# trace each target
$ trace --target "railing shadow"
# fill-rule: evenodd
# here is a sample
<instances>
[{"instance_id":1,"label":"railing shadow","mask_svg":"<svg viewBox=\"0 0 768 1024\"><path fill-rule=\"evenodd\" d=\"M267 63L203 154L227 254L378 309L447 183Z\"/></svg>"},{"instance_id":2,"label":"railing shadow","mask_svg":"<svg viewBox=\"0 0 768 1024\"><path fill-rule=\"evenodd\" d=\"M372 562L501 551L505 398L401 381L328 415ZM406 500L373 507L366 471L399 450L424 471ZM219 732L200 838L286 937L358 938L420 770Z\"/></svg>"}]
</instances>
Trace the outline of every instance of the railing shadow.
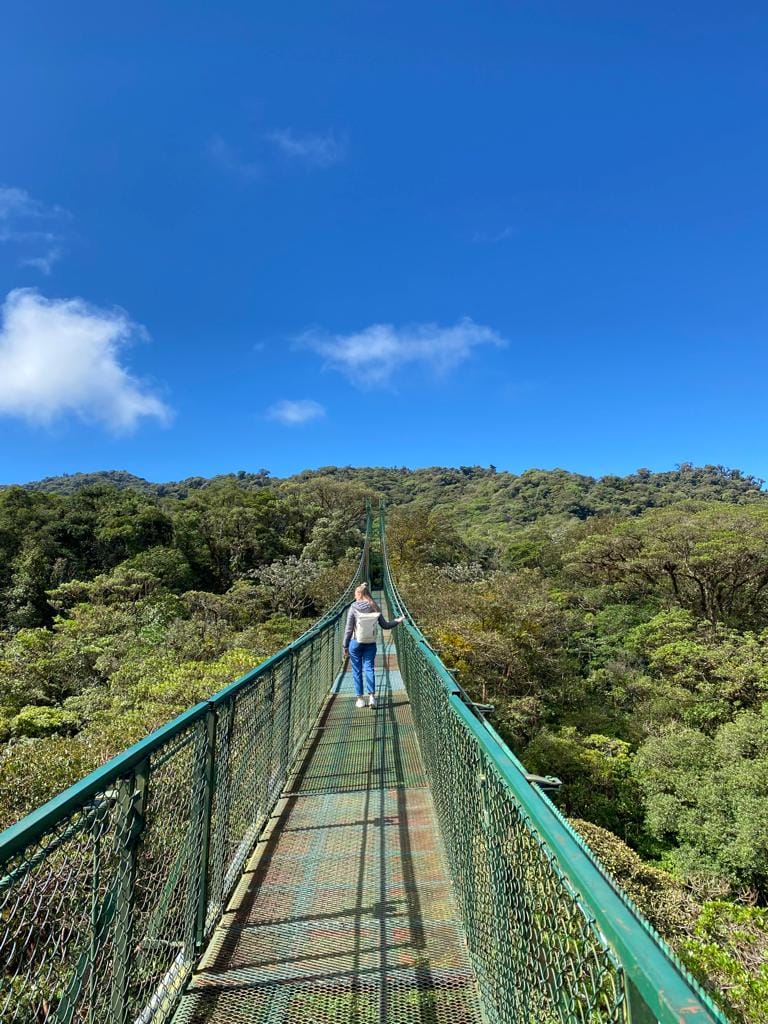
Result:
<instances>
[{"instance_id":1,"label":"railing shadow","mask_svg":"<svg viewBox=\"0 0 768 1024\"><path fill-rule=\"evenodd\" d=\"M393 993L405 985L412 994L407 1016L421 1024L438 1024L433 992L442 987L430 966L418 878L415 871L408 796L409 766L397 710L408 702L406 692L395 687L396 660L391 637L383 644L377 671L378 707L372 711L353 708L353 697L335 686L281 804L258 848L258 857L236 906L225 914L228 931L204 968L205 983L197 989L195 1023L222 1011L237 992L257 989L269 1006L268 1017L286 1012L291 999L345 998L345 1017L349 1024L368 1024L376 998L380 1022L393 1018ZM370 742L367 758L355 771L337 771L337 760L329 749L331 736L342 743ZM320 801L348 795L351 812L345 820L316 821L306 809L308 799L317 800L317 814L324 813ZM286 881L285 892L277 891L269 873L281 857L280 842L291 835L299 842L286 861L299 875ZM347 863L350 875L338 877L332 864L329 876L340 883L326 882L325 895L340 902L325 909L317 903L321 883L316 873L338 859ZM310 867L310 855L302 857L304 835L325 851ZM285 944L292 935L298 941L308 934L310 946L293 950ZM399 865L398 898L389 897L394 865ZM237 946L241 935L253 928L254 945ZM298 908L302 886L307 885L307 913ZM325 834L340 836L329 854ZM344 779L358 775L357 784L345 790ZM405 934L398 934L397 918L403 919ZM239 951L234 972L232 958L235 947ZM255 975L252 981L242 974L250 969ZM350 829L349 845L345 835L338 829ZM281 899L287 912L280 912Z\"/></svg>"}]
</instances>

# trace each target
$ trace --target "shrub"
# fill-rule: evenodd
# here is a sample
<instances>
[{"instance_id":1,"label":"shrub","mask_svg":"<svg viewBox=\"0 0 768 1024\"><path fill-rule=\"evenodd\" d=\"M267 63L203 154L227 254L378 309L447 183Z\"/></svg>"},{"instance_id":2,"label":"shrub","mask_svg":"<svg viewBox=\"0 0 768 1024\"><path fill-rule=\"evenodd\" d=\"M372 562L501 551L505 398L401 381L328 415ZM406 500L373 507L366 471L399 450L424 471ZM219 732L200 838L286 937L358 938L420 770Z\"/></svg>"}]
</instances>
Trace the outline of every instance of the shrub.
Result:
<instances>
[{"instance_id":1,"label":"shrub","mask_svg":"<svg viewBox=\"0 0 768 1024\"><path fill-rule=\"evenodd\" d=\"M71 712L60 708L54 708L42 706L30 705L25 707L11 720L10 725L11 734L15 737L39 738L55 735L70 735L77 731L79 722L77 716Z\"/></svg>"}]
</instances>

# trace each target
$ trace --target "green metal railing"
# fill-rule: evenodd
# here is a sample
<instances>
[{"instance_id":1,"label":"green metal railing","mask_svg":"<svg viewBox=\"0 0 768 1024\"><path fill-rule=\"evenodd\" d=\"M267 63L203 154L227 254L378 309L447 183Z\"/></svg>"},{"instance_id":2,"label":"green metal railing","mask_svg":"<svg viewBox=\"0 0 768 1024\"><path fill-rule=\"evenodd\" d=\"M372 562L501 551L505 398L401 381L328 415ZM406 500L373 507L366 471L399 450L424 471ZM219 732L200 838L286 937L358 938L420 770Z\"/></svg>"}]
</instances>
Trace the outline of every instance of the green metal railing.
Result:
<instances>
[{"instance_id":1,"label":"green metal railing","mask_svg":"<svg viewBox=\"0 0 768 1024\"><path fill-rule=\"evenodd\" d=\"M363 553L356 574L337 604L302 637L208 700L197 705L0 834L0 1019L6 1024L159 1024L168 1018L222 912L340 669L342 619L355 585L367 576L371 521L369 512Z\"/></svg>"},{"instance_id":2,"label":"green metal railing","mask_svg":"<svg viewBox=\"0 0 768 1024\"><path fill-rule=\"evenodd\" d=\"M484 1011L489 1024L527 1024L637 1022L712 1024L726 1020L595 858L452 677L411 618L393 580L386 554L383 505L380 522L385 595L392 615L406 615L406 622L394 632L399 665L409 696L471 957L478 979Z\"/></svg>"},{"instance_id":3,"label":"green metal railing","mask_svg":"<svg viewBox=\"0 0 768 1024\"><path fill-rule=\"evenodd\" d=\"M0 835L0 1020L13 1024L164 1024L220 917L339 671L344 611L355 585L369 573L370 513L358 571L337 604L301 638L207 701L200 703ZM488 1024L612 1024L619 1021L712 1024L726 1021L592 855L453 678L409 616L387 564L383 509L380 527L385 592L391 615L406 614L406 623L395 631L399 665L408 691L464 928Z\"/></svg>"}]
</instances>

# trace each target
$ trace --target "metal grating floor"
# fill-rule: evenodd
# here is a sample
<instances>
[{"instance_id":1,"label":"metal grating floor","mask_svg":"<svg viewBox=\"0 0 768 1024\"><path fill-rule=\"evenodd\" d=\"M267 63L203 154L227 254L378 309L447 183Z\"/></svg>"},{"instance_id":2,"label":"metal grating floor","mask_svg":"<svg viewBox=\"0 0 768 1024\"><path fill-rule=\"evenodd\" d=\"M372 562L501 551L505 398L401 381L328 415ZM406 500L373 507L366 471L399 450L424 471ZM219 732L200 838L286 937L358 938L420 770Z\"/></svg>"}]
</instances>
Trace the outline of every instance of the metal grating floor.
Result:
<instances>
[{"instance_id":1,"label":"metal grating floor","mask_svg":"<svg viewBox=\"0 0 768 1024\"><path fill-rule=\"evenodd\" d=\"M384 653L377 658L378 709L355 709L350 672L341 678L267 828L175 1016L174 1024L291 1022L297 1024L379 1024L481 1024L477 992L447 872L431 795L425 780L411 712L392 645L385 634Z\"/></svg>"}]
</instances>

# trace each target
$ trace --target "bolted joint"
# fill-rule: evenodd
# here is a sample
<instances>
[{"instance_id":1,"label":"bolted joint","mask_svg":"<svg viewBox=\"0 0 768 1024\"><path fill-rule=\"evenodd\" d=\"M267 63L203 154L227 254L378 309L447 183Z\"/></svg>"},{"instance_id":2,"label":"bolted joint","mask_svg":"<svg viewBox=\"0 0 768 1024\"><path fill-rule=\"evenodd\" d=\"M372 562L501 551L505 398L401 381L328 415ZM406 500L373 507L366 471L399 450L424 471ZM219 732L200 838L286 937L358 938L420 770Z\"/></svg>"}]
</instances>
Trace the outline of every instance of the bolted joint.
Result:
<instances>
[{"instance_id":1,"label":"bolted joint","mask_svg":"<svg viewBox=\"0 0 768 1024\"><path fill-rule=\"evenodd\" d=\"M545 792L556 792L562 786L562 782L559 778L552 776L544 776L526 773L526 780L529 784L534 785Z\"/></svg>"}]
</instances>

